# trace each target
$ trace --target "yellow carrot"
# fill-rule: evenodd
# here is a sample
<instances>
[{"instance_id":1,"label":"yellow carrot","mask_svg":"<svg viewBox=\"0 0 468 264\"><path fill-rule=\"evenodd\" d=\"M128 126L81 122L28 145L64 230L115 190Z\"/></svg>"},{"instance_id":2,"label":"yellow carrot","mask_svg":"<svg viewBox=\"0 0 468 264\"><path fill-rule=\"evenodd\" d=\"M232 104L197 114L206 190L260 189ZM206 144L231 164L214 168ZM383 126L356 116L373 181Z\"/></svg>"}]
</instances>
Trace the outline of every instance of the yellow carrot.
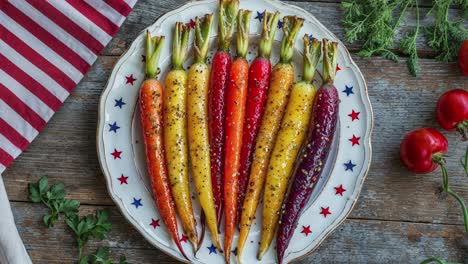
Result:
<instances>
[{"instance_id":1,"label":"yellow carrot","mask_svg":"<svg viewBox=\"0 0 468 264\"><path fill-rule=\"evenodd\" d=\"M188 158L187 135L186 105L187 95L187 75L182 65L186 58L190 28L182 23L178 21L175 26L173 42L172 69L167 75L165 80L164 99L164 139L167 164L170 182L176 208L181 221L183 231L187 236L196 251L198 247L196 223L193 213L188 176Z\"/></svg>"},{"instance_id":2,"label":"yellow carrot","mask_svg":"<svg viewBox=\"0 0 468 264\"><path fill-rule=\"evenodd\" d=\"M304 19L290 16L286 16L283 20L283 30L284 34L280 51L280 62L273 68L268 96L263 119L257 140L256 148L249 181L249 189L251 185L255 190L254 202L258 205L258 200L265 181L265 177L268 163L280 124L282 118L287 104L289 95L294 81L294 70L291 61L294 51L294 46L297 35L302 26ZM275 231L269 226L262 225L262 238L257 258L260 260L270 245ZM265 201L263 216L267 218L263 223L268 223L268 219L273 217L268 209L266 212Z\"/></svg>"},{"instance_id":3,"label":"yellow carrot","mask_svg":"<svg viewBox=\"0 0 468 264\"><path fill-rule=\"evenodd\" d=\"M266 179L263 209L266 217L261 225L269 229L262 232L266 234L273 234L276 228L278 220L280 215L281 205L284 199L290 176L292 172L293 166L299 151L304 140L311 116L313 102L316 90L312 84L314 73L321 54L320 49L320 42L315 39L310 42L308 34L303 37L304 43L304 66L303 80L295 84L292 89L290 98L277 137L269 163ZM282 241L277 241L278 245L282 245Z\"/></svg>"},{"instance_id":4,"label":"yellow carrot","mask_svg":"<svg viewBox=\"0 0 468 264\"><path fill-rule=\"evenodd\" d=\"M210 153L208 125L208 105L207 107L210 72L209 66L205 62L208 51L212 20L212 14L206 14L202 22L196 17L195 36L195 62L191 67L188 73L188 86L187 109L188 129L189 151L194 182L200 203L205 215L207 224L212 236L214 245L221 251L221 247L219 243L215 203L212 189Z\"/></svg>"}]
</instances>

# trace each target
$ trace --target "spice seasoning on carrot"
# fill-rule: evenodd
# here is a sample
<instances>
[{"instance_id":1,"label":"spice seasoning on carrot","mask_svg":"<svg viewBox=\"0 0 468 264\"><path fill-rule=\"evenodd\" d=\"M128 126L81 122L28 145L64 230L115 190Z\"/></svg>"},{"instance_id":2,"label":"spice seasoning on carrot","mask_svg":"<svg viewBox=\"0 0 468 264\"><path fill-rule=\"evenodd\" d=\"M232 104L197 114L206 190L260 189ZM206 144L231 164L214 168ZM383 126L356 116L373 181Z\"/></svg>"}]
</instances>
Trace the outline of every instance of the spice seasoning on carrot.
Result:
<instances>
[{"instance_id":1,"label":"spice seasoning on carrot","mask_svg":"<svg viewBox=\"0 0 468 264\"><path fill-rule=\"evenodd\" d=\"M241 157L238 183L239 181L239 205L240 233L238 244L238 259L239 261L251 226L253 222L257 204L258 203L247 188L255 143L261 120L270 82L271 68L271 64L269 60L280 14L277 12L273 14L265 11L262 26L262 32L259 47L259 55L252 63L249 70L247 98L246 104L241 152Z\"/></svg>"},{"instance_id":2,"label":"spice seasoning on carrot","mask_svg":"<svg viewBox=\"0 0 468 264\"><path fill-rule=\"evenodd\" d=\"M277 251L278 262L282 263L285 251L294 232L297 226L300 214L310 198L314 188L322 175L324 166L327 159L335 132L338 118L339 104L339 99L338 92L333 84L337 58L337 43L331 43L325 38L322 43L323 53L323 75L324 83L318 90L315 97L309 129L308 136L304 144L304 148L293 176L293 180L287 200L285 202L278 231L276 252Z\"/></svg>"},{"instance_id":3,"label":"spice seasoning on carrot","mask_svg":"<svg viewBox=\"0 0 468 264\"><path fill-rule=\"evenodd\" d=\"M144 140L148 170L152 187L153 195L165 224L168 229L171 236L183 256L188 260L180 244L178 230L176 215L173 198L171 192L169 179L166 164L163 134L163 88L161 83L156 79L159 72L158 65L158 60L164 41L164 36L158 37L152 37L147 30L146 39L146 78L140 87L139 98L140 115Z\"/></svg>"},{"instance_id":4,"label":"spice seasoning on carrot","mask_svg":"<svg viewBox=\"0 0 468 264\"><path fill-rule=\"evenodd\" d=\"M195 186L201 206L205 215L207 226L210 231L214 245L221 251L222 251L219 241L217 223L215 204L212 187L211 173L209 136L208 135L208 87L210 72L209 66L205 62L209 46L209 40L212 22L212 14L206 14L201 22L198 16L196 19L194 48L195 50L195 62L190 68L188 75L187 117L188 125L188 130L189 152L191 164L191 168Z\"/></svg>"},{"instance_id":5,"label":"spice seasoning on carrot","mask_svg":"<svg viewBox=\"0 0 468 264\"><path fill-rule=\"evenodd\" d=\"M242 137L247 91L249 65L245 57L248 51L249 35L249 30L251 11L244 10L240 10L237 19L237 57L232 65L227 92L227 101L225 156L224 191L225 213L225 230L224 249L226 262L230 263L231 246L235 231L238 206L238 179L240 164L240 156L242 141Z\"/></svg>"},{"instance_id":6,"label":"spice seasoning on carrot","mask_svg":"<svg viewBox=\"0 0 468 264\"><path fill-rule=\"evenodd\" d=\"M166 76L165 80L164 99L164 142L169 178L176 208L181 221L182 228L185 234L193 245L195 252L198 248L198 242L196 225L196 221L193 212L189 185L188 172L187 120L186 115L187 87L187 74L183 68L183 64L186 59L188 46L188 40L190 29L181 22L177 22L174 29L172 61L172 69Z\"/></svg>"},{"instance_id":7,"label":"spice seasoning on carrot","mask_svg":"<svg viewBox=\"0 0 468 264\"><path fill-rule=\"evenodd\" d=\"M213 192L217 212L218 228L222 217L223 203L223 185L224 163L224 151L226 108L226 96L228 84L228 80L231 69L231 57L229 50L238 12L239 0L221 0L219 10L218 37L219 45L219 49L215 54L212 60L212 67L210 76L208 105L209 123L209 134L211 154L211 176L213 188Z\"/></svg>"},{"instance_id":8,"label":"spice seasoning on carrot","mask_svg":"<svg viewBox=\"0 0 468 264\"><path fill-rule=\"evenodd\" d=\"M265 182L269 159L271 154L289 96L294 80L294 69L291 63L297 34L301 28L304 20L294 16L287 16L283 18L283 29L284 35L281 43L280 56L280 62L272 69L272 74L265 112L257 141L249 182L258 194L261 191ZM269 204L266 196L264 196L263 211L262 236L257 258L261 259L271 243L274 233L274 228L269 220L276 217L269 209L271 205Z\"/></svg>"}]
</instances>

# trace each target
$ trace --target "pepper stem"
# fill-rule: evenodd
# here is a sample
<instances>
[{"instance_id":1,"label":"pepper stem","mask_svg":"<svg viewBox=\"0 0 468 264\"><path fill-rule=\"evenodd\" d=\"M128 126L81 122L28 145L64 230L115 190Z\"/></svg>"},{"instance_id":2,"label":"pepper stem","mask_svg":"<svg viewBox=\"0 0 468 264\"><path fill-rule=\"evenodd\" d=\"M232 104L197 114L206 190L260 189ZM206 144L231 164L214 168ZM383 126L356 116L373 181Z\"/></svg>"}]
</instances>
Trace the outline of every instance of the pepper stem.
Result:
<instances>
[{"instance_id":1,"label":"pepper stem","mask_svg":"<svg viewBox=\"0 0 468 264\"><path fill-rule=\"evenodd\" d=\"M164 36L159 36L151 37L151 35L149 31L147 31L146 38L146 78L156 78L159 73L158 62L165 38Z\"/></svg>"},{"instance_id":2,"label":"pepper stem","mask_svg":"<svg viewBox=\"0 0 468 264\"><path fill-rule=\"evenodd\" d=\"M239 13L237 19L237 55L240 57L245 58L246 55L248 51L249 39L249 29L250 23L251 11L247 10L239 10Z\"/></svg>"},{"instance_id":3,"label":"pepper stem","mask_svg":"<svg viewBox=\"0 0 468 264\"><path fill-rule=\"evenodd\" d=\"M462 158L461 163L465 171L467 177L468 175L468 147L465 154L464 161Z\"/></svg>"},{"instance_id":4,"label":"pepper stem","mask_svg":"<svg viewBox=\"0 0 468 264\"><path fill-rule=\"evenodd\" d=\"M204 62L206 58L208 52L209 44L209 39L211 31L212 19L213 18L212 14L206 14L201 22L197 16L195 23L196 23L195 28L195 41L194 45L195 53L195 62Z\"/></svg>"},{"instance_id":5,"label":"pepper stem","mask_svg":"<svg viewBox=\"0 0 468 264\"><path fill-rule=\"evenodd\" d=\"M190 27L185 25L181 22L176 22L173 39L172 48L173 52L172 57L172 69L177 70L183 69L183 64L187 56L188 42Z\"/></svg>"},{"instance_id":6,"label":"pepper stem","mask_svg":"<svg viewBox=\"0 0 468 264\"><path fill-rule=\"evenodd\" d=\"M236 19L238 11L239 4L239 0L221 0L219 12L219 23L218 27L219 41L219 49L223 51L228 52L232 40L232 36L236 23Z\"/></svg>"},{"instance_id":7,"label":"pepper stem","mask_svg":"<svg viewBox=\"0 0 468 264\"><path fill-rule=\"evenodd\" d=\"M285 16L283 19L283 24L282 28L284 33L281 44L280 55L280 59L281 63L290 63L294 53L294 49L296 37L299 31L302 27L304 19L293 16Z\"/></svg>"},{"instance_id":8,"label":"pepper stem","mask_svg":"<svg viewBox=\"0 0 468 264\"><path fill-rule=\"evenodd\" d=\"M443 187L442 185L443 190L456 199L459 203L462 208L463 212L464 222L465 226L465 230L468 236L468 210L464 200L454 191L449 187L449 179L448 172L445 165L445 160L443 154L439 153L437 153L433 155L433 162L437 163L441 167L443 179Z\"/></svg>"},{"instance_id":9,"label":"pepper stem","mask_svg":"<svg viewBox=\"0 0 468 264\"><path fill-rule=\"evenodd\" d=\"M311 39L309 35L305 34L303 38L304 44L304 54L303 77L303 81L308 83L312 82L316 69L318 63L321 55L321 42L314 38Z\"/></svg>"},{"instance_id":10,"label":"pepper stem","mask_svg":"<svg viewBox=\"0 0 468 264\"><path fill-rule=\"evenodd\" d=\"M459 131L462 136L464 141L468 140L468 120L467 120L457 123L456 127L457 131Z\"/></svg>"},{"instance_id":11,"label":"pepper stem","mask_svg":"<svg viewBox=\"0 0 468 264\"><path fill-rule=\"evenodd\" d=\"M259 45L259 56L266 59L270 58L271 51L275 36L280 14L278 11L274 13L270 13L265 10L263 14L263 19L261 39Z\"/></svg>"},{"instance_id":12,"label":"pepper stem","mask_svg":"<svg viewBox=\"0 0 468 264\"><path fill-rule=\"evenodd\" d=\"M338 44L335 42L331 42L327 39L324 38L322 44L324 61L323 62L323 77L324 83L333 83L335 78L337 59L337 55Z\"/></svg>"}]
</instances>

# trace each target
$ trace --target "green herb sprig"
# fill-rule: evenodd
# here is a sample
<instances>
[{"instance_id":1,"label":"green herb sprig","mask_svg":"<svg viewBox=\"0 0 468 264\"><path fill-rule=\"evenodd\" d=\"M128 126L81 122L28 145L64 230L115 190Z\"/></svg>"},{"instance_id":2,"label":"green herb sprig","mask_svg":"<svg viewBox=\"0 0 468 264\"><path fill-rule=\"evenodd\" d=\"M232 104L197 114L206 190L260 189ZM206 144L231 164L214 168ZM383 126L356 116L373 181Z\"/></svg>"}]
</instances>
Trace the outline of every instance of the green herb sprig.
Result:
<instances>
[{"instance_id":1,"label":"green herb sprig","mask_svg":"<svg viewBox=\"0 0 468 264\"><path fill-rule=\"evenodd\" d=\"M395 44L400 48L402 53L409 57L407 62L410 73L416 76L419 70L418 61L418 55L416 45L419 36L423 31L427 43L438 55L436 59L447 62L456 60L458 50L463 40L468 39L468 31L462 22L468 18L468 0L433 0L433 6L426 14L422 14L417 0L346 0L341 3L344 13L342 24L345 29L345 41L352 43L357 41L363 44L359 55L366 57L380 55L395 62L399 62L399 56L391 50ZM395 38L405 20L406 16L413 11L416 15L416 23L413 29L406 33L399 42L395 43ZM451 20L449 16L449 8L456 5L462 8L460 18ZM428 16L432 16L434 20L432 25L422 28L419 21Z\"/></svg>"},{"instance_id":2,"label":"green herb sprig","mask_svg":"<svg viewBox=\"0 0 468 264\"><path fill-rule=\"evenodd\" d=\"M43 216L43 221L46 227L51 228L59 219L62 214L65 218L65 222L73 232L79 249L79 255L78 264L114 264L109 258L109 248L105 247L99 248L95 255L83 255L84 249L89 239L92 237L99 240L105 239L111 230L112 226L109 220L109 212L107 209L101 210L96 210L95 214L90 214L80 218L78 211L80 205L80 201L65 198L66 194L64 184L60 183L49 186L48 177L41 177L37 183L30 183L28 186L30 200L35 203L41 203L47 206L51 210ZM117 264L129 264L126 260L125 256L122 256Z\"/></svg>"}]
</instances>

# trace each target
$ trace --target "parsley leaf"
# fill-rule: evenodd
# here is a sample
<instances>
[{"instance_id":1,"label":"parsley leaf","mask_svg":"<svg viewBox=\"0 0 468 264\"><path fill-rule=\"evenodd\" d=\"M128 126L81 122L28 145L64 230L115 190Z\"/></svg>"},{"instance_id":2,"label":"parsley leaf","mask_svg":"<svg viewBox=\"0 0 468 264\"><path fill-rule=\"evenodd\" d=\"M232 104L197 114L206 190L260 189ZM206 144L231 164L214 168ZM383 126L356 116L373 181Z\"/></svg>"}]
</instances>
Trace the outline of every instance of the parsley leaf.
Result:
<instances>
[{"instance_id":1,"label":"parsley leaf","mask_svg":"<svg viewBox=\"0 0 468 264\"><path fill-rule=\"evenodd\" d=\"M109 258L110 254L109 249L108 247L101 247L103 248L99 248L95 255L91 255L83 257L80 262L80 264L114 264L114 262L110 259ZM119 261L118 264L128 264L130 263L126 261L126 257L125 256L121 256Z\"/></svg>"},{"instance_id":2,"label":"parsley leaf","mask_svg":"<svg viewBox=\"0 0 468 264\"><path fill-rule=\"evenodd\" d=\"M43 177L36 183L30 183L28 186L29 194L29 198L32 202L37 203L42 203L47 206L51 210L47 214L43 216L43 221L46 226L50 228L58 221L60 214L63 214L68 217L69 216L77 213L80 205L79 201L65 198L66 194L64 189L64 185L61 183L50 186L49 185L47 177Z\"/></svg>"},{"instance_id":3,"label":"parsley leaf","mask_svg":"<svg viewBox=\"0 0 468 264\"><path fill-rule=\"evenodd\" d=\"M80 218L77 214L72 215L66 218L66 223L72 230L76 234L76 239L79 249L79 255L81 260L83 251L85 245L88 241L90 237L93 237L100 240L106 238L107 234L111 230L112 226L109 221L109 211L106 209L101 211L97 210L95 215L88 215L84 217Z\"/></svg>"}]
</instances>

